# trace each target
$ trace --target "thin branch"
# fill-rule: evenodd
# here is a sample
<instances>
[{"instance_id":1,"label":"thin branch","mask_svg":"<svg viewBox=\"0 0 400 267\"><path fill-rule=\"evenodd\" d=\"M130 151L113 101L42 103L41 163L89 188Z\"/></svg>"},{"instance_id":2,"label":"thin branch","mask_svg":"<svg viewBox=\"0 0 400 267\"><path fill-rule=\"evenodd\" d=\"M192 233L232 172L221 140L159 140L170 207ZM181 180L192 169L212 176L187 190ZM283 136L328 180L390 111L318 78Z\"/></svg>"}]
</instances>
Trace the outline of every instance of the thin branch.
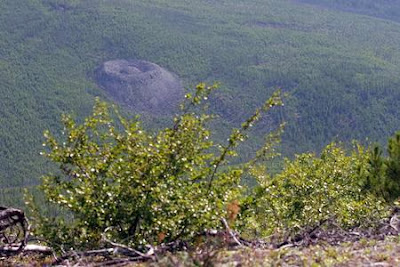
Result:
<instances>
[{"instance_id":1,"label":"thin branch","mask_svg":"<svg viewBox=\"0 0 400 267\"><path fill-rule=\"evenodd\" d=\"M230 228L225 218L222 218L221 220L224 225L224 226L226 230L233 239L238 246L243 246L243 244L238 240L236 236Z\"/></svg>"},{"instance_id":2,"label":"thin branch","mask_svg":"<svg viewBox=\"0 0 400 267\"><path fill-rule=\"evenodd\" d=\"M2 243L3 241L4 246L0 247L0 254L5 255L14 255L22 252L26 244L30 228L27 219L26 219L23 211L17 209L0 206L0 234L3 238Z\"/></svg>"},{"instance_id":3,"label":"thin branch","mask_svg":"<svg viewBox=\"0 0 400 267\"><path fill-rule=\"evenodd\" d=\"M118 248L129 252L136 256L137 255L146 258L152 258L152 256L154 253L155 252L150 249L147 253L143 253L127 246L125 245L114 242L106 238L104 234L102 238L103 240L103 241L111 245L115 248Z\"/></svg>"},{"instance_id":4,"label":"thin branch","mask_svg":"<svg viewBox=\"0 0 400 267\"><path fill-rule=\"evenodd\" d=\"M261 108L256 109L252 116L248 119L241 125L240 129L234 129L231 134L228 140L228 144L224 148L220 156L213 162L216 162L212 173L209 179L208 189L208 193L212 189L212 184L215 178L215 176L220 166L224 161L228 152L239 144L239 143L244 141L240 139L236 139L238 134L244 136L245 133L249 131L253 124L261 119L262 115L268 112L272 107L277 106L281 106L282 104L280 95L280 91L277 91L267 100Z\"/></svg>"}]
</instances>

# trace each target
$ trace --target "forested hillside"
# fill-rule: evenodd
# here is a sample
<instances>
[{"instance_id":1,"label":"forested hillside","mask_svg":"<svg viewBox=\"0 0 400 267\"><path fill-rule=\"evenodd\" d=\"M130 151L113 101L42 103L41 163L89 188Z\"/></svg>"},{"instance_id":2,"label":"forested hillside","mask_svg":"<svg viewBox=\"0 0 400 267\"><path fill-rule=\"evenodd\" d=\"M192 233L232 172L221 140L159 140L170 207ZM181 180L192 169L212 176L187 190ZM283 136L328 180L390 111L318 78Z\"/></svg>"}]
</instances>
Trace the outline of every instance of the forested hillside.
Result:
<instances>
[{"instance_id":1,"label":"forested hillside","mask_svg":"<svg viewBox=\"0 0 400 267\"><path fill-rule=\"evenodd\" d=\"M270 122L288 121L281 148L287 155L306 150L319 150L333 139L348 141L352 139L382 141L399 129L400 112L397 106L400 96L400 25L396 23L400 9L396 1L353 1L231 0L214 1L176 0L115 0L111 1L93 0L2 0L0 4L0 145L0 203L11 203L19 186L36 184L43 171L51 168L39 154L43 143L42 133L46 128L55 133L59 129L60 115L65 112L76 114L80 119L89 113L95 96L107 97L95 83L94 70L105 61L116 59L137 59L153 62L176 74L187 87L201 81L221 81L221 89L212 100L211 110L222 117L215 126L220 131L237 125L268 97L278 87L288 94L284 108L257 128L253 143L261 139L262 134L271 127ZM163 118L152 118L153 126L158 126Z\"/></svg>"},{"instance_id":2,"label":"forested hillside","mask_svg":"<svg viewBox=\"0 0 400 267\"><path fill-rule=\"evenodd\" d=\"M298 2L308 3L344 11L357 13L384 19L387 19L399 22L400 20L400 3L395 0L383 0L379 1L367 0L338 0L334 1L330 0L301 0Z\"/></svg>"}]
</instances>

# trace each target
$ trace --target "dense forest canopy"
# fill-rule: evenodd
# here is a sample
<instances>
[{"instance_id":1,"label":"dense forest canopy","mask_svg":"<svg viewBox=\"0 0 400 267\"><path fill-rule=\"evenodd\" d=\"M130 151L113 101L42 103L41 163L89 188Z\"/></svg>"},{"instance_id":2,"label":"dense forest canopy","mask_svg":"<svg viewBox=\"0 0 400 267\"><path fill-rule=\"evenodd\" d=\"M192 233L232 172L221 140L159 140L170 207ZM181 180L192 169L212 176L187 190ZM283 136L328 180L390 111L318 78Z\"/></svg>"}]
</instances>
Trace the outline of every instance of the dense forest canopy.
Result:
<instances>
[{"instance_id":1,"label":"dense forest canopy","mask_svg":"<svg viewBox=\"0 0 400 267\"><path fill-rule=\"evenodd\" d=\"M299 2L314 4L319 6L337 9L338 10L345 11L372 16L379 18L391 20L398 22L400 21L400 3L395 0L384 0L378 1L364 0L338 0L334 1L330 0L300 0Z\"/></svg>"},{"instance_id":2,"label":"dense forest canopy","mask_svg":"<svg viewBox=\"0 0 400 267\"><path fill-rule=\"evenodd\" d=\"M0 3L0 173L0 203L10 203L21 186L35 185L45 170L52 169L44 159L38 156L43 141L42 134L45 129L60 130L59 118L63 112L74 113L81 119L90 112L95 96L107 97L95 83L94 70L104 62L116 59L133 59L150 61L178 75L186 87L201 81L221 81L221 89L211 101L211 110L221 116L215 128L223 135L228 126L236 126L258 106L278 87L289 94L284 108L261 123L246 150L250 150L262 137L262 133L283 121L288 121L281 148L286 155L309 150L319 150L333 139L348 141L353 139L383 141L397 130L400 120L397 104L400 97L400 49L399 4L394 1L354 0L350 1L233 0L226 1L162 0L117 0L111 1L89 0L5 0ZM160 126L164 117L145 117L150 127Z\"/></svg>"}]
</instances>

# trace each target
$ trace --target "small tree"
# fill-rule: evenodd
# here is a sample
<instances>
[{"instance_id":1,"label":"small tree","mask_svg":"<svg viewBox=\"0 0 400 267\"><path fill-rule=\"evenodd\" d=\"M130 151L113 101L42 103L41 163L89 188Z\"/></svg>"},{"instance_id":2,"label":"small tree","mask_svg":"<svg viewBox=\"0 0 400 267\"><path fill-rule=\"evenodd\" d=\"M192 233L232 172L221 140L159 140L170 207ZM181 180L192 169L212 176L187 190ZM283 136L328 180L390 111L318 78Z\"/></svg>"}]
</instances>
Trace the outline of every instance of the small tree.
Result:
<instances>
[{"instance_id":1,"label":"small tree","mask_svg":"<svg viewBox=\"0 0 400 267\"><path fill-rule=\"evenodd\" d=\"M387 198L390 202L400 197L400 132L398 132L391 138L389 138L388 145L388 149L387 149L389 156L386 161L386 175L387 179L385 184L387 192Z\"/></svg>"},{"instance_id":2,"label":"small tree","mask_svg":"<svg viewBox=\"0 0 400 267\"><path fill-rule=\"evenodd\" d=\"M397 132L393 137L389 138L387 148L387 157L383 156L383 152L379 145L375 145L370 151L370 158L368 172L368 179L366 185L366 189L375 192L376 195L384 196L387 202L391 204L400 197L400 132Z\"/></svg>"},{"instance_id":3,"label":"small tree","mask_svg":"<svg viewBox=\"0 0 400 267\"><path fill-rule=\"evenodd\" d=\"M368 153L368 161L366 167L363 171L365 171L365 180L363 184L363 192L367 193L371 192L378 196L382 196L386 199L389 199L389 194L387 190L387 183L388 183L386 175L386 169L387 171L385 160L383 156L383 152L379 145L374 144Z\"/></svg>"},{"instance_id":4,"label":"small tree","mask_svg":"<svg viewBox=\"0 0 400 267\"><path fill-rule=\"evenodd\" d=\"M60 142L48 132L45 133L47 152L42 153L59 166L59 173L45 176L41 187L47 199L63 208L70 219L60 218L53 221L39 216L36 233L54 241L72 247L98 246L104 233L121 242L135 245L154 244L193 237L197 233L206 229L219 227L221 218L226 216L226 205L241 193L240 179L244 171L238 167L221 167L228 164L228 158L236 155L235 149L239 143L246 139L246 131L260 118L261 114L274 106L282 105L278 91L239 128L233 130L226 145L215 145L210 139L210 131L207 127L207 123L212 117L204 112L204 102L216 87L199 84L194 94L186 94L186 101L182 106L182 115L175 117L173 126L152 134L142 128L139 120L126 120L117 111L113 112L106 104L97 100L92 115L85 119L84 123L78 124L69 116L63 116L64 127L63 138Z\"/></svg>"}]
</instances>

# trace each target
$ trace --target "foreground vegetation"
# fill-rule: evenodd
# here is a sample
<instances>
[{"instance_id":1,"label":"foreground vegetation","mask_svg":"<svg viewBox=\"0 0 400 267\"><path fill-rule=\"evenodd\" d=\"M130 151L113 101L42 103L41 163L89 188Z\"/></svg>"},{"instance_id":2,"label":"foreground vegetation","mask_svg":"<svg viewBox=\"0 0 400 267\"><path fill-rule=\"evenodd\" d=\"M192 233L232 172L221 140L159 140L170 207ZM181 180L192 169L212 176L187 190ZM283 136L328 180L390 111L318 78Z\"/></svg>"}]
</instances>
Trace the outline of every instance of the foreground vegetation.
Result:
<instances>
[{"instance_id":1,"label":"foreground vegetation","mask_svg":"<svg viewBox=\"0 0 400 267\"><path fill-rule=\"evenodd\" d=\"M248 139L249 129L259 122L264 114L283 104L278 90L238 128L233 130L225 144L214 143L208 122L214 117L207 111L207 101L216 87L200 83L192 93L188 93L180 115L174 118L172 126L155 132L147 132L137 119L129 120L103 102L97 101L92 114L79 124L69 116L63 116L64 131L58 139L47 131L44 155L57 164L59 170L44 177L41 188L47 201L60 212L58 217L50 217L42 202L37 205L31 195L27 197L33 232L37 240L44 240L58 253L64 254L55 263L62 263L66 260L103 261L122 250L122 258L114 257L113 261L142 262L159 265L179 263L187 265L205 264L221 264L225 262L241 262L248 265L259 263L306 265L313 263L341 264L354 262L364 247L373 244L379 252L370 254L380 260L396 260L391 250L397 248L395 235L399 233L400 225L393 225L393 219L397 219L395 204L400 194L399 177L400 133L389 140L387 157L378 146L366 148L356 143L352 151L334 143L327 146L320 155L302 154L287 160L282 171L273 175L269 174L267 162L278 155L275 149L280 138L282 127L266 135L264 144L250 160L241 164L230 164L231 159L238 156L238 145ZM256 187L247 187L240 182L249 176L257 182ZM351 250L361 244L360 250L353 256ZM103 256L89 256L99 251L109 256ZM393 239L382 243L384 237ZM248 256L256 257L249 262Z\"/></svg>"}]
</instances>

